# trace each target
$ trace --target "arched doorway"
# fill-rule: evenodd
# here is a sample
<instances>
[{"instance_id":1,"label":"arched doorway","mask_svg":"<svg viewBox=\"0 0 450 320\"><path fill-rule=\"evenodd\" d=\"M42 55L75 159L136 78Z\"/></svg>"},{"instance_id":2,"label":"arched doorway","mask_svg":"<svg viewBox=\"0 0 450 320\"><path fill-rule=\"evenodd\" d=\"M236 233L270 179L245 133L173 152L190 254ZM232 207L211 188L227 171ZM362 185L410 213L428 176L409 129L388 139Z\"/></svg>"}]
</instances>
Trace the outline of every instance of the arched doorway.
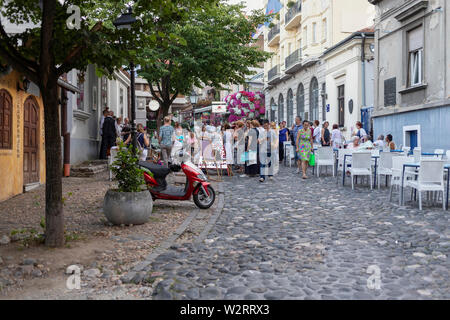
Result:
<instances>
[{"instance_id":1,"label":"arched doorway","mask_svg":"<svg viewBox=\"0 0 450 320\"><path fill-rule=\"evenodd\" d=\"M302 119L303 121L305 118L305 102L304 91L304 87L302 83L301 82L298 86L297 91L297 116L300 116Z\"/></svg>"},{"instance_id":2,"label":"arched doorway","mask_svg":"<svg viewBox=\"0 0 450 320\"><path fill-rule=\"evenodd\" d=\"M1 89L0 92L0 149L12 149L12 98L8 91Z\"/></svg>"},{"instance_id":3,"label":"arched doorway","mask_svg":"<svg viewBox=\"0 0 450 320\"><path fill-rule=\"evenodd\" d=\"M283 121L284 111L284 98L282 94L280 93L278 101L278 122L279 122Z\"/></svg>"},{"instance_id":4,"label":"arched doorway","mask_svg":"<svg viewBox=\"0 0 450 320\"><path fill-rule=\"evenodd\" d=\"M24 103L24 131L23 140L24 144L23 153L23 173L24 185L32 183L39 182L39 107L34 97L29 96Z\"/></svg>"},{"instance_id":5,"label":"arched doorway","mask_svg":"<svg viewBox=\"0 0 450 320\"><path fill-rule=\"evenodd\" d=\"M292 89L289 89L287 95L287 126L290 127L293 123L293 103L294 105L293 98L293 93Z\"/></svg>"},{"instance_id":6,"label":"arched doorway","mask_svg":"<svg viewBox=\"0 0 450 320\"><path fill-rule=\"evenodd\" d=\"M310 121L319 120L319 88L317 79L315 77L311 80L310 89Z\"/></svg>"},{"instance_id":7,"label":"arched doorway","mask_svg":"<svg viewBox=\"0 0 450 320\"><path fill-rule=\"evenodd\" d=\"M276 113L276 106L274 98L272 96L270 104L270 121L275 121Z\"/></svg>"}]
</instances>

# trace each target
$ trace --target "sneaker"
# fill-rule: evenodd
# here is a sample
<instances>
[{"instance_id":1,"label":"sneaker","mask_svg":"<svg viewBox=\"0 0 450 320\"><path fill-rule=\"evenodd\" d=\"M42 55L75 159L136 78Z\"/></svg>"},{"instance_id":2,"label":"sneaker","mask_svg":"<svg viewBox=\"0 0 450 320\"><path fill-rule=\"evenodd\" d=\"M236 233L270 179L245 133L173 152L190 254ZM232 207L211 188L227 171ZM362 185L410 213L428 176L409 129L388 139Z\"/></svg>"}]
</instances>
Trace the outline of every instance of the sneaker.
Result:
<instances>
[{"instance_id":1,"label":"sneaker","mask_svg":"<svg viewBox=\"0 0 450 320\"><path fill-rule=\"evenodd\" d=\"M264 182L266 180L264 178L260 178L259 180L260 182Z\"/></svg>"},{"instance_id":2,"label":"sneaker","mask_svg":"<svg viewBox=\"0 0 450 320\"><path fill-rule=\"evenodd\" d=\"M269 180L273 180L273 176L271 176L270 175Z\"/></svg>"},{"instance_id":3,"label":"sneaker","mask_svg":"<svg viewBox=\"0 0 450 320\"><path fill-rule=\"evenodd\" d=\"M247 175L245 174L240 175L241 178L247 177Z\"/></svg>"}]
</instances>

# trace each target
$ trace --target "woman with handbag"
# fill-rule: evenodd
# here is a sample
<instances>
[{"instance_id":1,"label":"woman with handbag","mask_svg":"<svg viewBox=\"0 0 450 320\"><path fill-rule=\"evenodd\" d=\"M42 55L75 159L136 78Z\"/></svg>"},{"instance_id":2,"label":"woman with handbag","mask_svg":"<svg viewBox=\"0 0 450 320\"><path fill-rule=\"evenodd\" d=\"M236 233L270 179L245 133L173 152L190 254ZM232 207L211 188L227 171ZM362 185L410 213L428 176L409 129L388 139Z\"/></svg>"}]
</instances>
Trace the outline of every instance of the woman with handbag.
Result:
<instances>
[{"instance_id":1,"label":"woman with handbag","mask_svg":"<svg viewBox=\"0 0 450 320\"><path fill-rule=\"evenodd\" d=\"M247 158L245 170L245 174L253 177L254 176L259 175L260 171L259 152L259 145L258 143L259 131L258 129L260 125L257 120L252 120L250 125L250 129L247 136L247 146L246 150Z\"/></svg>"},{"instance_id":2,"label":"woman with handbag","mask_svg":"<svg viewBox=\"0 0 450 320\"><path fill-rule=\"evenodd\" d=\"M302 167L303 179L307 179L306 173L309 163L313 148L313 135L310 128L310 124L307 120L303 120L303 128L299 130L296 139L297 150L296 150L298 158L301 162Z\"/></svg>"}]
</instances>

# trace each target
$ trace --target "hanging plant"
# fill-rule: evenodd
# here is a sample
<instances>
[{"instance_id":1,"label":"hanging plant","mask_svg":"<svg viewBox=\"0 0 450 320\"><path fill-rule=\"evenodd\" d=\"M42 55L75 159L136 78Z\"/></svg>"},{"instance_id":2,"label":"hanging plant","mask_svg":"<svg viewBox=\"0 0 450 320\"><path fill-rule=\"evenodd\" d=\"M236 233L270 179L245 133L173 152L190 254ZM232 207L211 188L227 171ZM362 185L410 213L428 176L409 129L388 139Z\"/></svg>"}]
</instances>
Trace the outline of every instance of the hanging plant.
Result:
<instances>
[{"instance_id":1,"label":"hanging plant","mask_svg":"<svg viewBox=\"0 0 450 320\"><path fill-rule=\"evenodd\" d=\"M225 98L225 102L227 102L227 110L230 114L228 121L231 122L239 120L243 118L257 118L265 113L265 95L261 92L254 92L241 91L229 95Z\"/></svg>"}]
</instances>

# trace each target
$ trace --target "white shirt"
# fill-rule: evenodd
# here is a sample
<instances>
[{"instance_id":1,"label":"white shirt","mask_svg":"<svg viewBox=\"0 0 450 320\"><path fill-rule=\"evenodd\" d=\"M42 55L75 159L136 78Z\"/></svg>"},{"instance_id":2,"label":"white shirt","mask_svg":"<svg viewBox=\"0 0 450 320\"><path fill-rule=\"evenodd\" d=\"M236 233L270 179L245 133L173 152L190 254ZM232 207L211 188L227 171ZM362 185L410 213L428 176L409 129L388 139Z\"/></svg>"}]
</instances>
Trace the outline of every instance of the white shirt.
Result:
<instances>
[{"instance_id":1,"label":"white shirt","mask_svg":"<svg viewBox=\"0 0 450 320\"><path fill-rule=\"evenodd\" d=\"M365 140L367 136L367 134L364 128L360 128L362 129L357 130L355 134L356 137L358 134L358 130L359 132L360 141L361 140L365 141Z\"/></svg>"},{"instance_id":2,"label":"white shirt","mask_svg":"<svg viewBox=\"0 0 450 320\"><path fill-rule=\"evenodd\" d=\"M316 127L314 130L313 135L314 139L314 143L321 144L321 127Z\"/></svg>"},{"instance_id":3,"label":"white shirt","mask_svg":"<svg viewBox=\"0 0 450 320\"><path fill-rule=\"evenodd\" d=\"M333 129L331 133L331 140L333 143L332 147L334 148L338 148L342 143L342 134L339 129Z\"/></svg>"},{"instance_id":4,"label":"white shirt","mask_svg":"<svg viewBox=\"0 0 450 320\"><path fill-rule=\"evenodd\" d=\"M378 140L374 142L373 145L377 146L381 148L387 147L386 146L386 145L385 141L381 140Z\"/></svg>"}]
</instances>

